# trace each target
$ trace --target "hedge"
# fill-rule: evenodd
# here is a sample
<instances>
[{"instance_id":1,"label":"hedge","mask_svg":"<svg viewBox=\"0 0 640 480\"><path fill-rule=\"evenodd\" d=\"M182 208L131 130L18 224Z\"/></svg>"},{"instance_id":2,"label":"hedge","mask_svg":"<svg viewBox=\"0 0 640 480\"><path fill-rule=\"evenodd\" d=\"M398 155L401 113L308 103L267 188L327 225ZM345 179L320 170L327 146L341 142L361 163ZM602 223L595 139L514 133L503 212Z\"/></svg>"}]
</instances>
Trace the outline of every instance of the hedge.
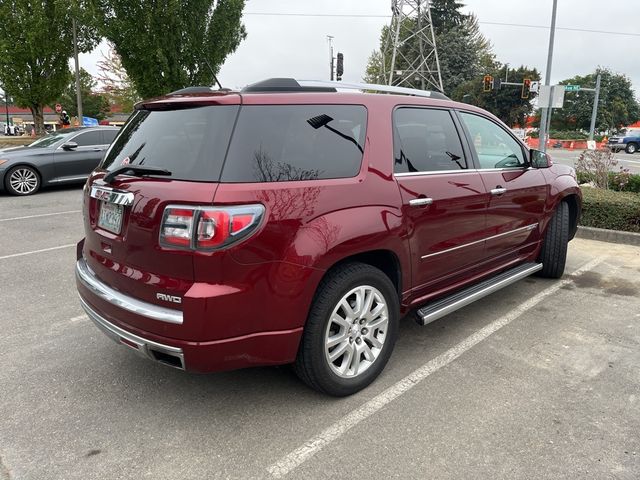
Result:
<instances>
[{"instance_id":1,"label":"hedge","mask_svg":"<svg viewBox=\"0 0 640 480\"><path fill-rule=\"evenodd\" d=\"M598 189L590 187L582 187L583 199L583 203L582 214L580 224L584 226L607 229L634 232L640 233L640 195L636 193L620 192Z\"/></svg>"},{"instance_id":2,"label":"hedge","mask_svg":"<svg viewBox=\"0 0 640 480\"><path fill-rule=\"evenodd\" d=\"M609 172L609 189L619 191L640 193L640 175L636 174L632 174L628 176L628 180L624 187L620 188L616 181L616 177L620 174L616 172ZM578 183L582 184L584 183L588 183L593 180L593 173L589 172L577 172Z\"/></svg>"}]
</instances>

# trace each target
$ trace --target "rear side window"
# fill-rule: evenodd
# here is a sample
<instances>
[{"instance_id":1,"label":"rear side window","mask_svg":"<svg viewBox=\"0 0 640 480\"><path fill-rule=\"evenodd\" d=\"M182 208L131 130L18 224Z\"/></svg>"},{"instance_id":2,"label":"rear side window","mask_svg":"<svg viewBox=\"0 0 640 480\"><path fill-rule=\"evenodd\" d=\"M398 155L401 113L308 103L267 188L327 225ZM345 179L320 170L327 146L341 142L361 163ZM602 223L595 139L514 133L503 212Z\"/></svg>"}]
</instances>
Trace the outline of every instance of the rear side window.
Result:
<instances>
[{"instance_id":1,"label":"rear side window","mask_svg":"<svg viewBox=\"0 0 640 480\"><path fill-rule=\"evenodd\" d=\"M116 136L118 132L117 130L113 130L109 129L110 130L104 130L102 131L103 135L103 144L104 144L108 145L112 143Z\"/></svg>"},{"instance_id":2,"label":"rear side window","mask_svg":"<svg viewBox=\"0 0 640 480\"><path fill-rule=\"evenodd\" d=\"M459 135L449 111L445 110L418 108L399 108L394 113L395 138L394 143L394 173L409 173L466 169L467 167Z\"/></svg>"},{"instance_id":3,"label":"rear side window","mask_svg":"<svg viewBox=\"0 0 640 480\"><path fill-rule=\"evenodd\" d=\"M112 144L101 167L110 171L124 164L141 165L165 168L171 172L171 179L199 181L218 181L238 107L229 105L222 106L208 106L166 111L157 111L141 110L135 112Z\"/></svg>"},{"instance_id":4,"label":"rear side window","mask_svg":"<svg viewBox=\"0 0 640 480\"><path fill-rule=\"evenodd\" d=\"M79 147L86 146L98 145L102 144L102 138L100 130L94 130L94 131L82 133L78 135L70 141L77 143Z\"/></svg>"},{"instance_id":5,"label":"rear side window","mask_svg":"<svg viewBox=\"0 0 640 480\"><path fill-rule=\"evenodd\" d=\"M365 107L353 105L253 105L242 107L231 143L221 180L225 182L273 182L355 177L360 170L365 140L367 115Z\"/></svg>"}]
</instances>

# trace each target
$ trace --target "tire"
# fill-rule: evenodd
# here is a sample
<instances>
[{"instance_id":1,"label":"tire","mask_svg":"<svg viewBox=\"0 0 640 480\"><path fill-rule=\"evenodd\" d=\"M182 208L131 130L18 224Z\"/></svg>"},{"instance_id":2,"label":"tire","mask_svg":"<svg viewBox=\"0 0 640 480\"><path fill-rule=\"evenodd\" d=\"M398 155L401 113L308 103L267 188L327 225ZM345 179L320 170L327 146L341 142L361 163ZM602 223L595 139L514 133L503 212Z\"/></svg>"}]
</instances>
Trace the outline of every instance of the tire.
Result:
<instances>
[{"instance_id":1,"label":"tire","mask_svg":"<svg viewBox=\"0 0 640 480\"><path fill-rule=\"evenodd\" d=\"M322 280L314 298L303 334L294 369L299 378L313 389L334 396L347 396L364 389L382 372L392 352L398 331L399 315L399 304L398 295L390 279L379 269L363 263L350 263L333 270ZM332 362L329 355L336 355Z\"/></svg>"},{"instance_id":2,"label":"tire","mask_svg":"<svg viewBox=\"0 0 640 480\"><path fill-rule=\"evenodd\" d=\"M5 177L5 189L11 194L21 196L31 195L37 192L41 185L41 181L39 173L34 168L24 165L19 165L9 170Z\"/></svg>"},{"instance_id":3,"label":"tire","mask_svg":"<svg viewBox=\"0 0 640 480\"><path fill-rule=\"evenodd\" d=\"M538 273L539 276L547 278L559 278L563 275L565 267L569 237L569 205L564 201L559 204L550 221L547 227L542 248L538 260L543 264L543 268Z\"/></svg>"},{"instance_id":4,"label":"tire","mask_svg":"<svg viewBox=\"0 0 640 480\"><path fill-rule=\"evenodd\" d=\"M637 152L638 150L638 146L637 144L632 142L633 143L628 143L625 149L626 153L631 154L633 154Z\"/></svg>"}]
</instances>

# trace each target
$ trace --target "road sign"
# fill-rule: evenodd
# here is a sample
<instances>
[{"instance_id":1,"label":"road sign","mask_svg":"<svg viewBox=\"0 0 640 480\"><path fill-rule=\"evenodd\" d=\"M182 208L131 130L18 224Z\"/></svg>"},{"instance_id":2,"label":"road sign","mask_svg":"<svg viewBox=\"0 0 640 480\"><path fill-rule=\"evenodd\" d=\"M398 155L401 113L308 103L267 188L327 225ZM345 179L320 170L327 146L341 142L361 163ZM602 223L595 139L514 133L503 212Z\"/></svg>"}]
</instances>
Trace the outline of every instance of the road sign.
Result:
<instances>
[{"instance_id":1,"label":"road sign","mask_svg":"<svg viewBox=\"0 0 640 480\"><path fill-rule=\"evenodd\" d=\"M565 91L561 85L550 86L540 85L539 90L538 105L544 108L563 108L564 96ZM550 94L552 99L551 105L549 105L549 100Z\"/></svg>"},{"instance_id":2,"label":"road sign","mask_svg":"<svg viewBox=\"0 0 640 480\"><path fill-rule=\"evenodd\" d=\"M576 92L580 90L580 85L564 85L564 90L567 92Z\"/></svg>"},{"instance_id":3,"label":"road sign","mask_svg":"<svg viewBox=\"0 0 640 480\"><path fill-rule=\"evenodd\" d=\"M58 103L58 104L55 105L55 110L57 114L58 112L58 114L62 112L62 105Z\"/></svg>"},{"instance_id":4,"label":"road sign","mask_svg":"<svg viewBox=\"0 0 640 480\"><path fill-rule=\"evenodd\" d=\"M540 85L540 82L536 81L532 81L529 88L529 91L533 93L538 93Z\"/></svg>"}]
</instances>

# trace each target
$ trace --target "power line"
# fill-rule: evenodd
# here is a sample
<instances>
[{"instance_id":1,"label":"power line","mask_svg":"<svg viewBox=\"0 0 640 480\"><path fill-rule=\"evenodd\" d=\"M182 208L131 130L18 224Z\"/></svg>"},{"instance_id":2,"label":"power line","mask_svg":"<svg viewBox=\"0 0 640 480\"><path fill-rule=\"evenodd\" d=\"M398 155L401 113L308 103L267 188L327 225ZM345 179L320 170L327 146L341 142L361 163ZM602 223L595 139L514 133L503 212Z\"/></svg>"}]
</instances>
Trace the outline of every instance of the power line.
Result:
<instances>
[{"instance_id":1,"label":"power line","mask_svg":"<svg viewBox=\"0 0 640 480\"><path fill-rule=\"evenodd\" d=\"M391 15L355 14L331 14L309 13L270 12L245 12L244 15L267 16L279 16L302 17L310 17L349 18L382 18L391 19ZM567 27L556 27L557 30L571 31L587 33L591 33L640 37L640 33L607 31L591 29L587 29ZM540 25L522 24L501 22L479 21L478 24L515 27L545 29L549 30L549 26Z\"/></svg>"}]
</instances>

